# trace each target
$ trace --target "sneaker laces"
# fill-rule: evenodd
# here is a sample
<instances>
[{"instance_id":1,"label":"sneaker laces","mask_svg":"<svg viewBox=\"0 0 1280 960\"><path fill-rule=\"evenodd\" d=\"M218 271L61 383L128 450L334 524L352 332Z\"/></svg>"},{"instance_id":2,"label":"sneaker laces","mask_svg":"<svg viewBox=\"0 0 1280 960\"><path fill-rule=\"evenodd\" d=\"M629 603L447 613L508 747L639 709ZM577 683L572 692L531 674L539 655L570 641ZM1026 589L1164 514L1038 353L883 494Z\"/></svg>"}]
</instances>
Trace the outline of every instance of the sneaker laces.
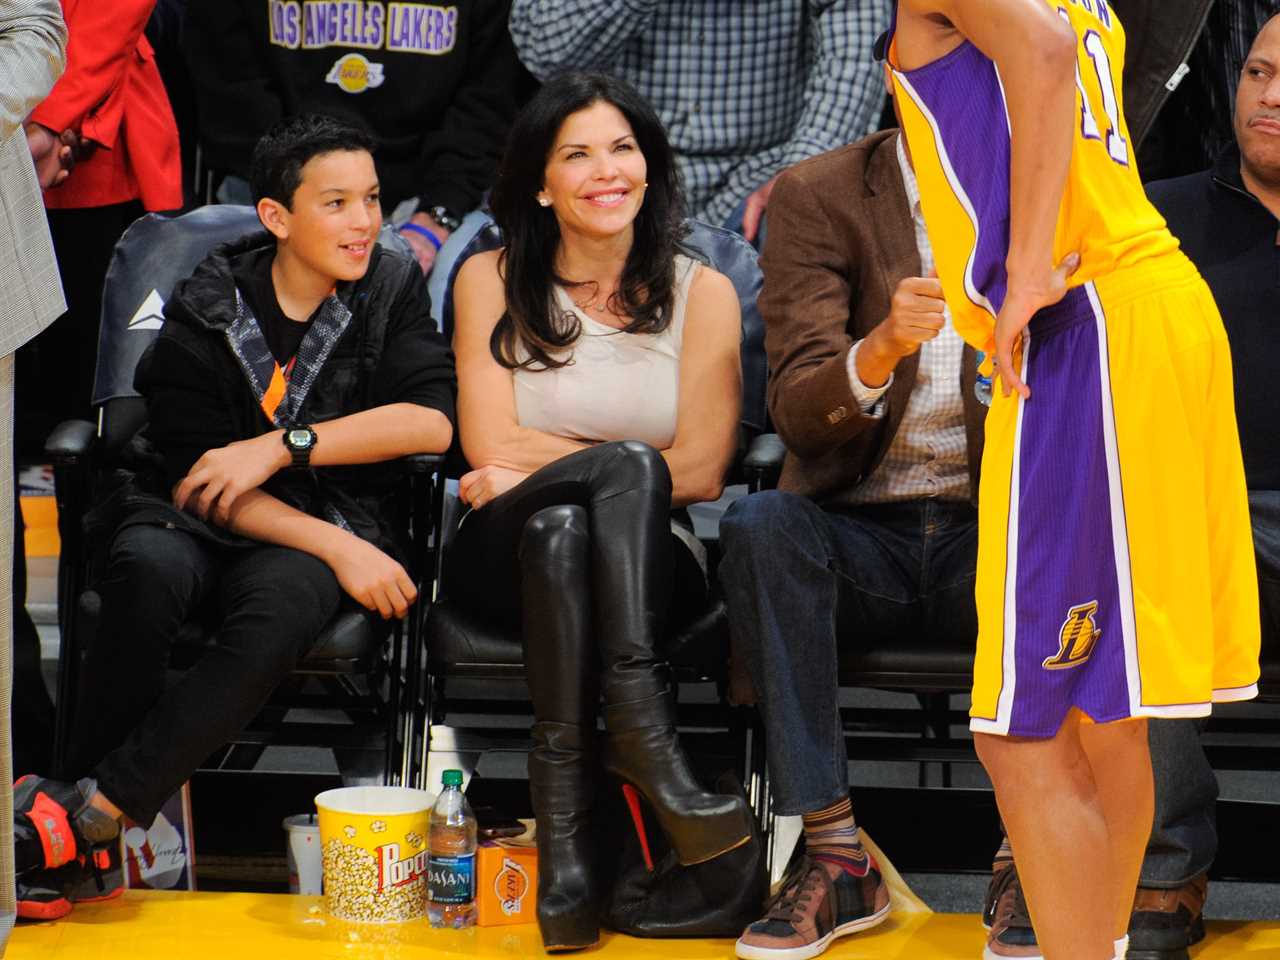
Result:
<instances>
[{"instance_id":1,"label":"sneaker laces","mask_svg":"<svg viewBox=\"0 0 1280 960\"><path fill-rule=\"evenodd\" d=\"M808 905L817 888L823 886L822 882L825 876L825 870L820 864L810 861L807 868L801 878L784 888L770 907L765 919L782 921L794 925L794 921L803 916L803 907Z\"/></svg>"},{"instance_id":2,"label":"sneaker laces","mask_svg":"<svg viewBox=\"0 0 1280 960\"><path fill-rule=\"evenodd\" d=\"M1007 927L1032 928L1032 922L1021 884L1017 878L1016 866L1011 865L1002 871L1004 875L999 878L996 895L997 909L996 920ZM1012 896L1006 899L1005 894L1012 886Z\"/></svg>"}]
</instances>

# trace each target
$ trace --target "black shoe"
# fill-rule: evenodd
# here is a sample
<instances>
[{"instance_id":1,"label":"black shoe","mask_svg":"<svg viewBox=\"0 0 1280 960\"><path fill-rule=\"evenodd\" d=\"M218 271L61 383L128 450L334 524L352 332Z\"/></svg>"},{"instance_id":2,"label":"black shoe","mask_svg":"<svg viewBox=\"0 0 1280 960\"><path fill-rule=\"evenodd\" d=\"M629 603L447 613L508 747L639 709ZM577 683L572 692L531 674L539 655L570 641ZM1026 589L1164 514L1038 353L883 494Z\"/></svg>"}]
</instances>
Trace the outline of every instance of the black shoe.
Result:
<instances>
[{"instance_id":1,"label":"black shoe","mask_svg":"<svg viewBox=\"0 0 1280 960\"><path fill-rule=\"evenodd\" d=\"M1188 947L1202 940L1205 934L1202 912L1207 894L1207 877L1201 874L1179 888L1163 890L1139 886L1129 928L1130 945L1127 954L1127 960L1188 960Z\"/></svg>"},{"instance_id":2,"label":"black shoe","mask_svg":"<svg viewBox=\"0 0 1280 960\"><path fill-rule=\"evenodd\" d=\"M578 725L540 722L533 726L535 746L528 763L530 791L537 823L538 871L537 917L546 952L556 952L585 949L599 942L599 896L593 876L594 852L591 824L593 793L590 742L595 732Z\"/></svg>"},{"instance_id":3,"label":"black shoe","mask_svg":"<svg viewBox=\"0 0 1280 960\"><path fill-rule=\"evenodd\" d=\"M604 708L605 724L609 734L604 751L604 768L635 787L650 805L683 866L708 861L749 841L751 834L751 813L744 799L738 796L717 794L704 789L693 776L676 734L674 704L669 688L656 694L621 702L609 702Z\"/></svg>"},{"instance_id":4,"label":"black shoe","mask_svg":"<svg viewBox=\"0 0 1280 960\"><path fill-rule=\"evenodd\" d=\"M54 870L88 857L115 841L119 834L119 824L115 819L91 805L90 801L97 788L93 780L85 779L73 784L29 775L21 778L13 785L15 865L18 877L32 872Z\"/></svg>"}]
</instances>

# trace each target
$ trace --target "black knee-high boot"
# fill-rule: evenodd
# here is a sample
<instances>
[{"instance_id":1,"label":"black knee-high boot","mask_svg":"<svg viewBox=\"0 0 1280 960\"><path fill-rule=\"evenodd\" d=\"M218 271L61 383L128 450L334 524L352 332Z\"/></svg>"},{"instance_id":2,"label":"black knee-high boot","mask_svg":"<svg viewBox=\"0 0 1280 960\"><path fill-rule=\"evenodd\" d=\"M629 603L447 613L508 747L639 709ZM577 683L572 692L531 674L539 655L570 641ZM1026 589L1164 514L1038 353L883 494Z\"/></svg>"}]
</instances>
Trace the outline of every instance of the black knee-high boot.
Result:
<instances>
[{"instance_id":1,"label":"black knee-high boot","mask_svg":"<svg viewBox=\"0 0 1280 960\"><path fill-rule=\"evenodd\" d=\"M528 762L530 791L537 822L539 862L537 916L545 948L550 952L592 947L599 939L600 892L594 883L591 812L594 790L596 708L598 701L595 658L590 638L589 547L587 512L580 506L557 506L538 511L526 524L520 546L522 615L527 679L537 721L532 730L535 745Z\"/></svg>"},{"instance_id":2,"label":"black knee-high boot","mask_svg":"<svg viewBox=\"0 0 1280 960\"><path fill-rule=\"evenodd\" d=\"M670 529L671 475L660 453L641 443L611 444L615 456L598 471L591 504L592 592L597 641L602 663L605 726L609 734L604 751L604 767L636 787L653 808L681 863L691 864L709 860L748 841L751 832L750 811L742 798L709 793L696 781L676 735L674 705L667 664L659 652L664 641L672 593L673 555Z\"/></svg>"}]
</instances>

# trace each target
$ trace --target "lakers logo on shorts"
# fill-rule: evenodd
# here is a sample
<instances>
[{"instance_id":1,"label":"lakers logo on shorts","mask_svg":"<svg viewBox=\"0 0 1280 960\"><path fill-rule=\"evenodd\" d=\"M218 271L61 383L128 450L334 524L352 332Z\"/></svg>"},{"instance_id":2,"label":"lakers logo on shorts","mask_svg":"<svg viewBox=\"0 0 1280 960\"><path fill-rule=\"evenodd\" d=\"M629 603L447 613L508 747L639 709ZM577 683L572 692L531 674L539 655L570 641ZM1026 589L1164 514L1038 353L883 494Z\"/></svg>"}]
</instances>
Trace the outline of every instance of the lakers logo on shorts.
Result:
<instances>
[{"instance_id":1,"label":"lakers logo on shorts","mask_svg":"<svg viewBox=\"0 0 1280 960\"><path fill-rule=\"evenodd\" d=\"M1070 607L1060 631L1060 648L1057 654L1043 661L1043 668L1053 670L1066 669L1082 665L1089 659L1101 635L1094 618L1098 605L1096 600Z\"/></svg>"}]
</instances>

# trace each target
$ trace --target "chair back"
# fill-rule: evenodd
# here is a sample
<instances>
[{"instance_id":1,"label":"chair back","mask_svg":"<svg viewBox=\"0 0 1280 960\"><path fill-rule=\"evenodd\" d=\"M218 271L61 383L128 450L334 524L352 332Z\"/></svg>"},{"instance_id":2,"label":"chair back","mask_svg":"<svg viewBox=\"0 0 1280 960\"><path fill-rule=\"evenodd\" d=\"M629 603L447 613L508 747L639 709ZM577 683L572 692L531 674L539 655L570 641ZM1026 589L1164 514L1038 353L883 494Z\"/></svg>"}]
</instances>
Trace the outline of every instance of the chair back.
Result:
<instances>
[{"instance_id":1,"label":"chair back","mask_svg":"<svg viewBox=\"0 0 1280 960\"><path fill-rule=\"evenodd\" d=\"M741 422L752 436L768 430L766 403L767 361L764 348L764 326L757 303L763 280L756 250L741 236L727 229L690 219L689 232L683 244L689 253L729 278L735 289L741 306L742 328L741 360L743 381ZM475 254L499 248L503 242L502 233L491 220L473 238L454 261L446 286L441 315L444 335L452 338L454 315L453 290L458 270L465 261Z\"/></svg>"},{"instance_id":2,"label":"chair back","mask_svg":"<svg viewBox=\"0 0 1280 960\"><path fill-rule=\"evenodd\" d=\"M92 401L99 411L99 440L103 454L110 458L147 422L145 404L134 388L134 371L142 355L158 334L163 323L163 308L177 283L189 276L214 247L262 229L254 207L212 204L173 218L151 212L134 222L117 243L105 278L96 369ZM378 241L385 247L412 255L407 245L390 225L384 225Z\"/></svg>"}]
</instances>

